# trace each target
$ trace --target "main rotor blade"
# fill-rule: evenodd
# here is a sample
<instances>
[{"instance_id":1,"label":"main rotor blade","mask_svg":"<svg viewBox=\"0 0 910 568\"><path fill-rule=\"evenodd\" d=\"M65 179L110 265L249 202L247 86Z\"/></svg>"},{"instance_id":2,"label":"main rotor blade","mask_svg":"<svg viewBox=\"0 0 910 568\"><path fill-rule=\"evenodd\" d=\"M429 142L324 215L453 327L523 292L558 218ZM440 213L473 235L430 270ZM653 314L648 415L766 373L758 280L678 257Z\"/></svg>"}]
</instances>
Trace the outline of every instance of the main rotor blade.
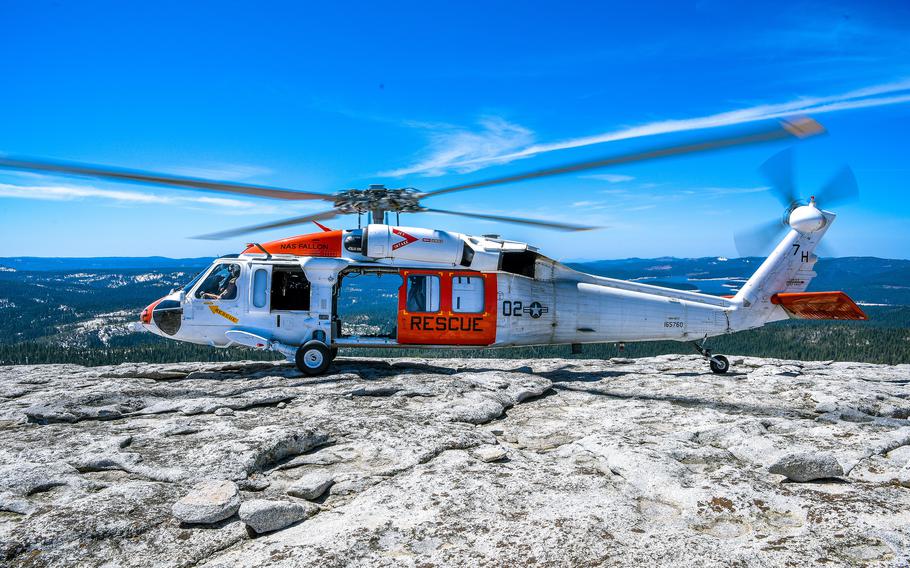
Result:
<instances>
[{"instance_id":1,"label":"main rotor blade","mask_svg":"<svg viewBox=\"0 0 910 568\"><path fill-rule=\"evenodd\" d=\"M840 203L846 203L856 200L859 196L859 192L857 182L854 174L852 170L849 166L845 166L830 180L820 189L817 198L818 202L822 207L826 207Z\"/></svg>"},{"instance_id":2,"label":"main rotor blade","mask_svg":"<svg viewBox=\"0 0 910 568\"><path fill-rule=\"evenodd\" d=\"M598 227L584 226L565 223L513 217L475 213L433 209L421 209L420 212L424 212L453 215L474 218L512 223L566 231L585 231L599 229L605 227Z\"/></svg>"},{"instance_id":3,"label":"main rotor blade","mask_svg":"<svg viewBox=\"0 0 910 568\"><path fill-rule=\"evenodd\" d=\"M785 207L790 207L799 200L794 181L794 161L792 148L788 148L771 157L758 169L771 185L771 192L781 203Z\"/></svg>"},{"instance_id":4,"label":"main rotor blade","mask_svg":"<svg viewBox=\"0 0 910 568\"><path fill-rule=\"evenodd\" d=\"M246 195L287 200L319 200L334 201L334 196L324 194L304 192L259 185L207 180L196 178L125 169L98 165L17 158L0 157L0 168L14 170L69 175L68 176L88 177L105 180L134 183Z\"/></svg>"},{"instance_id":5,"label":"main rotor blade","mask_svg":"<svg viewBox=\"0 0 910 568\"><path fill-rule=\"evenodd\" d=\"M788 227L779 218L773 221L764 223L738 233L734 234L734 240L737 250L741 257L752 256L761 256L766 254L771 246Z\"/></svg>"},{"instance_id":6,"label":"main rotor blade","mask_svg":"<svg viewBox=\"0 0 910 568\"><path fill-rule=\"evenodd\" d=\"M330 219L335 217L340 214L336 209L299 217L291 218L264 224L239 228L193 237L194 239L211 240L218 240L249 233L275 228L283 227Z\"/></svg>"},{"instance_id":7,"label":"main rotor blade","mask_svg":"<svg viewBox=\"0 0 910 568\"><path fill-rule=\"evenodd\" d=\"M805 117L791 120L783 120L771 125L766 124L735 135L716 137L709 136L683 143L669 146L658 146L633 153L607 157L501 177L459 185L424 193L423 198L460 191L578 172L611 166L664 158L679 155L703 152L744 145L764 143L795 137L806 138L825 133L824 127L813 119Z\"/></svg>"}]
</instances>

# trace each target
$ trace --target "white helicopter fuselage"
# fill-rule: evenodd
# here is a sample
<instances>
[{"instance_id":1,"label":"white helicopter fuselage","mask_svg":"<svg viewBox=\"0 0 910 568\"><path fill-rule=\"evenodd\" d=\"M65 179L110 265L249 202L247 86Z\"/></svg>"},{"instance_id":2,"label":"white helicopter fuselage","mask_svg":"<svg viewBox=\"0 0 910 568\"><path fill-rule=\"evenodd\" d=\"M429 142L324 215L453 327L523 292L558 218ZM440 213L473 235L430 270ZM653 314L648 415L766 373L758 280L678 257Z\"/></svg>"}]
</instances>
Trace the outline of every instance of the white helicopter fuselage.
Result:
<instances>
[{"instance_id":1,"label":"white helicopter fuselage","mask_svg":"<svg viewBox=\"0 0 910 568\"><path fill-rule=\"evenodd\" d=\"M665 340L691 341L753 328L794 315L777 297L802 293L814 275L815 246L834 219L834 214L817 211L813 221L805 210L799 213L800 231L793 229L735 297L721 297L596 276L580 272L544 256L525 243L426 229L372 224L361 230L316 233L250 247L240 255L221 258L184 290L174 292L146 309L141 319L148 330L173 339L218 347L241 345L278 351L292 360L299 346L316 339L329 347L483 347ZM396 321L391 324L392 333L381 336L343 335L336 300L347 276L366 273L394 274L402 278L396 296L387 300L395 304ZM218 274L234 274L230 293L219 295L204 291Z\"/></svg>"}]
</instances>

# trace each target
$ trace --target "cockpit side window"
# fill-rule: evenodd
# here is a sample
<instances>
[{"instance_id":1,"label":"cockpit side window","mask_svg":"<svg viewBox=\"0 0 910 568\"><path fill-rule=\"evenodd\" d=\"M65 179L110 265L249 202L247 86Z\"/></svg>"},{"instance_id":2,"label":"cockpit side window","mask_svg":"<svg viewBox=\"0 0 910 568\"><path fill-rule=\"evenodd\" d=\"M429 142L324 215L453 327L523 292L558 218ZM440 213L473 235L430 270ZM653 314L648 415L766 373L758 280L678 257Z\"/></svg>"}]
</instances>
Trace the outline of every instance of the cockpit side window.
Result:
<instances>
[{"instance_id":1,"label":"cockpit side window","mask_svg":"<svg viewBox=\"0 0 910 568\"><path fill-rule=\"evenodd\" d=\"M197 290L196 297L202 299L233 300L237 298L237 282L241 273L241 268L239 264L233 263L224 263L216 266L206 277Z\"/></svg>"}]
</instances>

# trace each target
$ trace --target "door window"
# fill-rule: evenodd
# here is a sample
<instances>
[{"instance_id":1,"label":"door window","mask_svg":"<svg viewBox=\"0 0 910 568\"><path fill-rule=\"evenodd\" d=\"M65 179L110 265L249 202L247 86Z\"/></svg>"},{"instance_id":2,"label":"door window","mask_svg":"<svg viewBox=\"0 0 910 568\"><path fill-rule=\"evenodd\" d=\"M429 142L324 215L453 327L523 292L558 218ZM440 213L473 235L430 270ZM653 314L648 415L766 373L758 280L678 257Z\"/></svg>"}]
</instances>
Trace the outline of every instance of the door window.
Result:
<instances>
[{"instance_id":1,"label":"door window","mask_svg":"<svg viewBox=\"0 0 910 568\"><path fill-rule=\"evenodd\" d=\"M237 284L241 271L240 265L235 263L227 263L217 265L204 280L197 290L196 295L197 298L219 300L233 300L237 298Z\"/></svg>"},{"instance_id":2,"label":"door window","mask_svg":"<svg viewBox=\"0 0 910 568\"><path fill-rule=\"evenodd\" d=\"M410 312L435 312L439 311L440 290L439 285L439 277L430 275L409 275L407 283L407 293L406 310Z\"/></svg>"},{"instance_id":3,"label":"door window","mask_svg":"<svg viewBox=\"0 0 910 568\"><path fill-rule=\"evenodd\" d=\"M456 313L479 313L484 311L484 285L483 278L478 276L456 276L452 278L452 311Z\"/></svg>"},{"instance_id":4,"label":"door window","mask_svg":"<svg viewBox=\"0 0 910 568\"><path fill-rule=\"evenodd\" d=\"M260 268L255 270L253 277L253 287L252 302L254 307L259 308L265 307L267 301L268 281L268 270Z\"/></svg>"},{"instance_id":5,"label":"door window","mask_svg":"<svg viewBox=\"0 0 910 568\"><path fill-rule=\"evenodd\" d=\"M271 311L308 311L310 307L310 284L302 268L296 267L274 267L272 273Z\"/></svg>"}]
</instances>

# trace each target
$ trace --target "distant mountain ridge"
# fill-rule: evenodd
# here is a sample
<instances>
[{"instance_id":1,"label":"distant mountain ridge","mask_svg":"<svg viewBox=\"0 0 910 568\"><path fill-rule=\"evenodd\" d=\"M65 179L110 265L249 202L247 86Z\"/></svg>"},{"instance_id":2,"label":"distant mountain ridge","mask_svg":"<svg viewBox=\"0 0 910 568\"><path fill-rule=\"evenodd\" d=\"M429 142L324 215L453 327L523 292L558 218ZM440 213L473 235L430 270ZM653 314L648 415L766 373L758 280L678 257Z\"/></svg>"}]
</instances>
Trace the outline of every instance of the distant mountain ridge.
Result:
<instances>
[{"instance_id":1,"label":"distant mountain ridge","mask_svg":"<svg viewBox=\"0 0 910 568\"><path fill-rule=\"evenodd\" d=\"M215 257L181 258L173 258L157 256L149 257L0 257L0 266L25 271L57 271L80 270L137 270L178 269L198 267L204 267L210 263Z\"/></svg>"},{"instance_id":2,"label":"distant mountain ridge","mask_svg":"<svg viewBox=\"0 0 910 568\"><path fill-rule=\"evenodd\" d=\"M735 292L763 261L762 257L729 258L717 257L683 258L660 257L651 259L637 258L611 259L566 263L575 269L607 277L630 280L680 289L696 290L711 294L730 294ZM812 282L810 290L842 290L860 302L871 304L910 305L910 260L869 257L820 258L815 268L818 275ZM84 257L78 258L0 257L0 267L21 271L45 272L94 271L161 271L198 270L208 265L215 257L179 258L153 257Z\"/></svg>"}]
</instances>

